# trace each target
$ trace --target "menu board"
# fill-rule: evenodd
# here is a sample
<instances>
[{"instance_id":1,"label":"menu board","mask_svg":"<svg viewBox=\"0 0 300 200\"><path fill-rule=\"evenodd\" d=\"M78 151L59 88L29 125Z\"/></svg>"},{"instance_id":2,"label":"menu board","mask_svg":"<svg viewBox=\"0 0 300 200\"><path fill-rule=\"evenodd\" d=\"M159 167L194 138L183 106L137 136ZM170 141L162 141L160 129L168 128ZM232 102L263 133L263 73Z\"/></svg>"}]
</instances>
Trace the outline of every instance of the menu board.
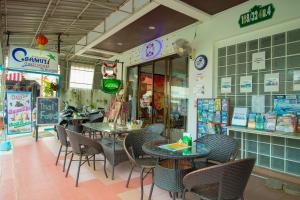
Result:
<instances>
[{"instance_id":1,"label":"menu board","mask_svg":"<svg viewBox=\"0 0 300 200\"><path fill-rule=\"evenodd\" d=\"M31 92L7 92L7 113L8 119L7 134L9 135L27 133L31 132L32 123L31 114Z\"/></svg>"},{"instance_id":2,"label":"menu board","mask_svg":"<svg viewBox=\"0 0 300 200\"><path fill-rule=\"evenodd\" d=\"M37 125L53 125L58 124L59 120L59 98L52 97L50 98L46 98L38 97L37 100L37 116L36 114L37 120Z\"/></svg>"}]
</instances>

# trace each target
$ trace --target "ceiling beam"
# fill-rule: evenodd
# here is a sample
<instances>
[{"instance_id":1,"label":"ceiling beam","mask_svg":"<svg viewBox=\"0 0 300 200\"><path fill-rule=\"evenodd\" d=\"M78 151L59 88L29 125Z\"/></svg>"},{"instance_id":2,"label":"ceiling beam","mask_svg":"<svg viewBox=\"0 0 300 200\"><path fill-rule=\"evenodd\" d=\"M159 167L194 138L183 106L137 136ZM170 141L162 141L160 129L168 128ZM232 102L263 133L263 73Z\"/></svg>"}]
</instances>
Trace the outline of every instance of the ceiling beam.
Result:
<instances>
[{"instance_id":1,"label":"ceiling beam","mask_svg":"<svg viewBox=\"0 0 300 200\"><path fill-rule=\"evenodd\" d=\"M53 1L54 0L49 0L47 7L41 20L39 24L38 29L37 29L35 34L33 38L30 46L32 47L34 43L35 38L39 32L42 25L45 19L49 9Z\"/></svg>"},{"instance_id":2,"label":"ceiling beam","mask_svg":"<svg viewBox=\"0 0 300 200\"><path fill-rule=\"evenodd\" d=\"M5 32L9 31L7 29L8 25L7 14L7 0L4 0L4 5L5 19Z\"/></svg>"},{"instance_id":3,"label":"ceiling beam","mask_svg":"<svg viewBox=\"0 0 300 200\"><path fill-rule=\"evenodd\" d=\"M113 55L113 56L120 55L119 53L109 51L93 48L89 49L88 51L104 54Z\"/></svg>"},{"instance_id":4,"label":"ceiling beam","mask_svg":"<svg viewBox=\"0 0 300 200\"><path fill-rule=\"evenodd\" d=\"M110 58L107 58L99 56L90 55L84 54L80 54L82 55L78 55L80 56L89 58L101 60L106 60Z\"/></svg>"},{"instance_id":5,"label":"ceiling beam","mask_svg":"<svg viewBox=\"0 0 300 200\"><path fill-rule=\"evenodd\" d=\"M100 3L94 2L91 0L82 0L82 1L93 4L99 7L113 11L117 11L119 9L116 7L105 5L105 3Z\"/></svg>"},{"instance_id":6,"label":"ceiling beam","mask_svg":"<svg viewBox=\"0 0 300 200\"><path fill-rule=\"evenodd\" d=\"M146 3L143 7L136 11L132 14L128 14L128 16L124 18L124 20L118 23L113 26L109 30L105 30L104 33L98 36L89 43L84 46L85 47L80 47L80 49L74 53L77 55L80 55L92 48L96 45L100 43L111 36L127 26L131 23L135 21L154 9L160 5L152 0L150 3ZM87 41L87 39L88 35L81 39L82 40ZM104 21L103 23L98 26L105 24ZM77 42L80 43L80 42L81 41Z\"/></svg>"},{"instance_id":7,"label":"ceiling beam","mask_svg":"<svg viewBox=\"0 0 300 200\"><path fill-rule=\"evenodd\" d=\"M51 18L54 14L61 0L57 0L55 4L55 6L52 10L48 18L49 19L50 16ZM44 26L45 27L46 27L49 21L49 20L47 20Z\"/></svg>"},{"instance_id":8,"label":"ceiling beam","mask_svg":"<svg viewBox=\"0 0 300 200\"><path fill-rule=\"evenodd\" d=\"M91 3L93 0L89 1L89 2L81 11L72 22L71 24L67 26L67 27L63 33L64 35L67 31L68 32L72 25L74 25L80 18L83 13L90 7Z\"/></svg>"},{"instance_id":9,"label":"ceiling beam","mask_svg":"<svg viewBox=\"0 0 300 200\"><path fill-rule=\"evenodd\" d=\"M211 17L212 16L208 14L186 3L182 1L178 0L155 0L153 1L158 3L176 11L202 22L208 21Z\"/></svg>"}]
</instances>

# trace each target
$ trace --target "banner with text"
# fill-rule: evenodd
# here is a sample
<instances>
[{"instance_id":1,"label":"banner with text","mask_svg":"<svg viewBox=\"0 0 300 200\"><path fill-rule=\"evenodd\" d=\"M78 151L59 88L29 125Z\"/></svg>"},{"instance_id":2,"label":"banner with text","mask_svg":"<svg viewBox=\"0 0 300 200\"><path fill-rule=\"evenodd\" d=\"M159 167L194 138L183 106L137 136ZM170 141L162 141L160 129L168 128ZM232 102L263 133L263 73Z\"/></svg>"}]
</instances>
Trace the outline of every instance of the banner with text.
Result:
<instances>
[{"instance_id":1,"label":"banner with text","mask_svg":"<svg viewBox=\"0 0 300 200\"><path fill-rule=\"evenodd\" d=\"M27 48L11 46L10 48L9 57L9 61L8 65L9 69L13 69L31 71L38 72L51 73L55 74L58 73L58 54L54 52L52 52Z\"/></svg>"},{"instance_id":2,"label":"banner with text","mask_svg":"<svg viewBox=\"0 0 300 200\"><path fill-rule=\"evenodd\" d=\"M41 97L37 98L37 125L54 125L58 124L59 120L59 98L44 98Z\"/></svg>"},{"instance_id":3,"label":"banner with text","mask_svg":"<svg viewBox=\"0 0 300 200\"><path fill-rule=\"evenodd\" d=\"M27 133L31 132L32 123L31 112L32 112L31 105L31 92L7 92L7 113L8 119L7 124L8 122L8 135Z\"/></svg>"}]
</instances>

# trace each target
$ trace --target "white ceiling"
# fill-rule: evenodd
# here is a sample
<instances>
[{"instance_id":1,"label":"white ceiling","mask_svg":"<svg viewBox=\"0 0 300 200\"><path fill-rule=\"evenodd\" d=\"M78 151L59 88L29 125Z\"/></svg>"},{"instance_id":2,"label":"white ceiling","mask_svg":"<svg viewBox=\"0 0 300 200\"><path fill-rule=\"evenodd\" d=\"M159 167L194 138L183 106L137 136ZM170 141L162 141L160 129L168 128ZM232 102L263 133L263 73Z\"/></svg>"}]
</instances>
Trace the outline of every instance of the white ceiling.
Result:
<instances>
[{"instance_id":1,"label":"white ceiling","mask_svg":"<svg viewBox=\"0 0 300 200\"><path fill-rule=\"evenodd\" d=\"M127 1L125 0L0 0L0 9L1 19L0 30L2 34L2 39L5 48L9 32L9 44L27 47L36 48L37 46L34 39L38 33L44 33L49 41L46 47L46 49L53 51L57 51L58 41L58 34L61 33L61 55L74 54L74 46L78 40L94 29L94 28L113 12L114 12Z\"/></svg>"}]
</instances>

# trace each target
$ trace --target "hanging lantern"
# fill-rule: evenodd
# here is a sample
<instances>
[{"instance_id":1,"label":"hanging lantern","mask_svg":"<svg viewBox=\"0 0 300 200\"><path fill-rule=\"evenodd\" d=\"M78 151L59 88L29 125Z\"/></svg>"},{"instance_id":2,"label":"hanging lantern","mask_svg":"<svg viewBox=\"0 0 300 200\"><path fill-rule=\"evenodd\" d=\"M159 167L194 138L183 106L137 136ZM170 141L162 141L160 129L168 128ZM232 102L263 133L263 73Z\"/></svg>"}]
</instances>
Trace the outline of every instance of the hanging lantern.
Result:
<instances>
[{"instance_id":1,"label":"hanging lantern","mask_svg":"<svg viewBox=\"0 0 300 200\"><path fill-rule=\"evenodd\" d=\"M47 36L46 38L43 34L38 34L35 38L35 40L40 49L44 49L45 46L48 42Z\"/></svg>"}]
</instances>

